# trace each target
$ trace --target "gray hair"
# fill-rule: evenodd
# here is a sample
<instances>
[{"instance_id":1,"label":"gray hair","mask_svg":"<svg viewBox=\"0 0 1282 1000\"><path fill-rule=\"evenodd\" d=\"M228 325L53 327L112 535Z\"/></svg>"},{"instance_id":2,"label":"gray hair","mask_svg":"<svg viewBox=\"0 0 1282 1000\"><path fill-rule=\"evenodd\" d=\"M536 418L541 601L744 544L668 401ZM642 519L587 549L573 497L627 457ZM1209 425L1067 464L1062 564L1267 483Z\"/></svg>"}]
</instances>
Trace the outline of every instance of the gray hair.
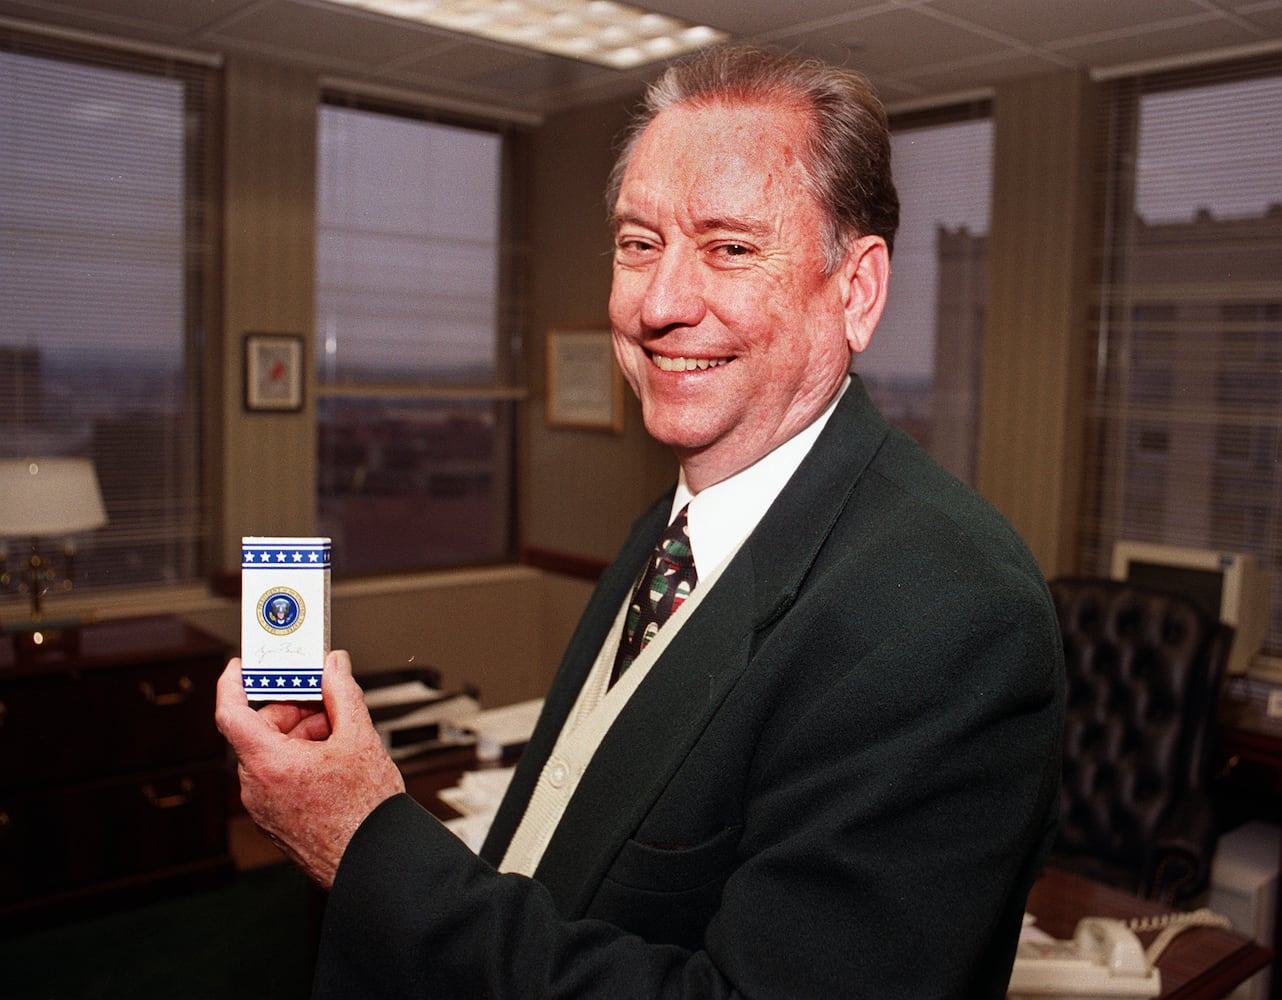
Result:
<instances>
[{"instance_id":1,"label":"gray hair","mask_svg":"<svg viewBox=\"0 0 1282 1000\"><path fill-rule=\"evenodd\" d=\"M860 75L815 60L799 60L748 47L715 48L690 61L672 66L648 89L643 106L626 133L607 186L607 205L613 211L629 161L644 130L661 112L678 104L705 105L720 103L799 103L807 109L812 125L805 160L808 186L829 219L824 239L825 264L829 273L836 271L853 240L864 235L880 235L892 250L899 217L899 203L891 172L891 147L886 111L867 80Z\"/></svg>"}]
</instances>

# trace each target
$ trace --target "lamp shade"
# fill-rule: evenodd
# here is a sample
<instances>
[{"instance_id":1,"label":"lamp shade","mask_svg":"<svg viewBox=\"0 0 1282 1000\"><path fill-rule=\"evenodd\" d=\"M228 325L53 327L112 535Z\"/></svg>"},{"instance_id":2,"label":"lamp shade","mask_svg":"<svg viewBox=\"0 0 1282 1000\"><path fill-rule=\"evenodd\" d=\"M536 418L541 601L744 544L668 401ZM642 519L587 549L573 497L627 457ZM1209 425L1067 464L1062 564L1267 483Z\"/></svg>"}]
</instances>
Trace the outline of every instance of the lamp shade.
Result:
<instances>
[{"instance_id":1,"label":"lamp shade","mask_svg":"<svg viewBox=\"0 0 1282 1000\"><path fill-rule=\"evenodd\" d=\"M0 537L32 537L69 534L95 529L105 524L107 519L93 463L86 459L62 458L31 458L27 459L0 459Z\"/></svg>"}]
</instances>

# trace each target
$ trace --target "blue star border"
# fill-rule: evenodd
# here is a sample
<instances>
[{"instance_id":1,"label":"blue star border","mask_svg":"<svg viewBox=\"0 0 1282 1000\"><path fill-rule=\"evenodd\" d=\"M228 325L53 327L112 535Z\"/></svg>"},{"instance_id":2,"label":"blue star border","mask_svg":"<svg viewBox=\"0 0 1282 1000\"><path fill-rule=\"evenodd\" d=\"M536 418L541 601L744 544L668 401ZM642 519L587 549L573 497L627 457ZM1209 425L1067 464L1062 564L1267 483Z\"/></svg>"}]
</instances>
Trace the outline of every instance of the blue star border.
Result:
<instances>
[{"instance_id":1,"label":"blue star border","mask_svg":"<svg viewBox=\"0 0 1282 1000\"><path fill-rule=\"evenodd\" d=\"M326 570L330 569L331 549L329 545L308 544L298 545L269 545L243 544L242 549L242 569L285 569Z\"/></svg>"},{"instance_id":2,"label":"blue star border","mask_svg":"<svg viewBox=\"0 0 1282 1000\"><path fill-rule=\"evenodd\" d=\"M244 688L249 699L268 700L321 700L321 669L297 669L252 667L242 666Z\"/></svg>"}]
</instances>

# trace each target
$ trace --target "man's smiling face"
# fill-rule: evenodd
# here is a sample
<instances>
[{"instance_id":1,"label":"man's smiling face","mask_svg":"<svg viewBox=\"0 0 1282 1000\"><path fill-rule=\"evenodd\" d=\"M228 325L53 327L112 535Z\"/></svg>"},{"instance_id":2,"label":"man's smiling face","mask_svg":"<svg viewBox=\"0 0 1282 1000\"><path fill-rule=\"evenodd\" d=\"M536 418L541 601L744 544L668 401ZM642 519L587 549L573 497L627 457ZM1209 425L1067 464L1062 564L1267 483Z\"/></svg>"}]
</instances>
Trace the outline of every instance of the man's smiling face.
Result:
<instances>
[{"instance_id":1,"label":"man's smiling face","mask_svg":"<svg viewBox=\"0 0 1282 1000\"><path fill-rule=\"evenodd\" d=\"M661 112L640 136L626 170L614 210L615 246L613 283L609 309L617 361L641 402L648 432L675 449L693 489L702 489L749 466L811 422L833 398L848 371L853 343L848 339L845 306L851 285L842 271L824 274L825 215L806 185L802 157L808 124L800 108L782 104L679 105Z\"/></svg>"}]
</instances>

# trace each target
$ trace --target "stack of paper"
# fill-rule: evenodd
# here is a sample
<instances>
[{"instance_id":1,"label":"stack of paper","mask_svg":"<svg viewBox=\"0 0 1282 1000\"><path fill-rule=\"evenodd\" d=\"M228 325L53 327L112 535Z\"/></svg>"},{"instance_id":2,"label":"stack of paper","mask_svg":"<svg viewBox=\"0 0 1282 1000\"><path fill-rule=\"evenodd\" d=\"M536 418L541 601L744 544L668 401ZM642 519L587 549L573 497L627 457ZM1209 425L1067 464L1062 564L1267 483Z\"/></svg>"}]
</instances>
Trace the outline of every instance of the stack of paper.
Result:
<instances>
[{"instance_id":1,"label":"stack of paper","mask_svg":"<svg viewBox=\"0 0 1282 1000\"><path fill-rule=\"evenodd\" d=\"M528 742L542 707L543 698L466 714L455 714L448 719L447 731L450 736L462 738L471 737L476 740L477 759L483 761L496 761L523 748Z\"/></svg>"}]
</instances>

